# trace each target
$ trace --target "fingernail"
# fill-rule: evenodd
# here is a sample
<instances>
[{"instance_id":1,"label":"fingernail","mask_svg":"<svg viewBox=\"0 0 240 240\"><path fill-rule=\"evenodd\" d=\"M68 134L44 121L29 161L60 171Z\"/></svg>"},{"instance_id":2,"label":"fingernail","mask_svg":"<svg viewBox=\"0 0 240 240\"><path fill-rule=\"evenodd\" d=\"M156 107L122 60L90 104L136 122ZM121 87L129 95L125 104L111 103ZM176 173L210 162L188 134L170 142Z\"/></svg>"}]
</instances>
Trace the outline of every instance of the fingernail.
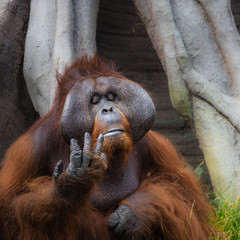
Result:
<instances>
[{"instance_id":1,"label":"fingernail","mask_svg":"<svg viewBox=\"0 0 240 240\"><path fill-rule=\"evenodd\" d=\"M102 152L101 155L101 157L105 163L107 163L107 159L106 154Z\"/></svg>"},{"instance_id":2,"label":"fingernail","mask_svg":"<svg viewBox=\"0 0 240 240\"><path fill-rule=\"evenodd\" d=\"M76 143L77 143L79 142L75 139L73 137L70 141L71 144Z\"/></svg>"},{"instance_id":3,"label":"fingernail","mask_svg":"<svg viewBox=\"0 0 240 240\"><path fill-rule=\"evenodd\" d=\"M85 137L90 137L90 134L87 132L85 132Z\"/></svg>"},{"instance_id":4,"label":"fingernail","mask_svg":"<svg viewBox=\"0 0 240 240\"><path fill-rule=\"evenodd\" d=\"M58 163L59 166L62 166L63 164L63 160L60 160Z\"/></svg>"}]
</instances>

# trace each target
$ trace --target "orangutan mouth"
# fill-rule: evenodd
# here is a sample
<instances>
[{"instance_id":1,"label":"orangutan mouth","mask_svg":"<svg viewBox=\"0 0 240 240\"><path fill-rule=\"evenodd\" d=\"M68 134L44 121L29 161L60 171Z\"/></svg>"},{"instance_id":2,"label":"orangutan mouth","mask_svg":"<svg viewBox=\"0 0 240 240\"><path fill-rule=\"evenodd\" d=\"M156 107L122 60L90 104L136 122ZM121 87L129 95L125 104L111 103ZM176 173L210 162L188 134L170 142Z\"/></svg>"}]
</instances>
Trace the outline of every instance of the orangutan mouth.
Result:
<instances>
[{"instance_id":1,"label":"orangutan mouth","mask_svg":"<svg viewBox=\"0 0 240 240\"><path fill-rule=\"evenodd\" d=\"M115 135L121 134L125 131L123 129L119 128L114 128L107 131L108 132L103 133L104 137L114 136Z\"/></svg>"}]
</instances>

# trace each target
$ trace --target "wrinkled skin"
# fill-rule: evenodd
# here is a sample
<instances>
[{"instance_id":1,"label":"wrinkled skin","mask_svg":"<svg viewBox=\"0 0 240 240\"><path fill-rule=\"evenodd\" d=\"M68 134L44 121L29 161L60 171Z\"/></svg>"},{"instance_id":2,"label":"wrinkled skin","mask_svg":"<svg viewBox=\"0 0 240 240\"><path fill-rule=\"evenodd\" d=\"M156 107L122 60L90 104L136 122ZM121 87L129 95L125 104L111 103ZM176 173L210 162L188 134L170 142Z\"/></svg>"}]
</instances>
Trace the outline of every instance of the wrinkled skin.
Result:
<instances>
[{"instance_id":1,"label":"wrinkled skin","mask_svg":"<svg viewBox=\"0 0 240 240\"><path fill-rule=\"evenodd\" d=\"M103 173L106 167L106 161L107 163L106 155L102 151L103 142L104 138L102 134L99 137L97 143L92 153L91 148L91 137L89 133L85 133L85 137L83 150L81 150L76 139L71 139L70 146L71 153L70 156L70 162L66 170L66 174L67 178L71 178L71 179L75 180L75 186L77 192L80 189L85 189L85 193L89 192L94 183L94 180L91 185L89 182L87 183L88 187L86 190L86 180L91 179L95 180L99 178L99 172ZM56 187L56 191L64 195L71 194L74 187L71 181L63 186L59 187L57 182L60 175L63 171L63 163L61 159L57 164L54 170L53 175L54 180L55 178Z\"/></svg>"},{"instance_id":2,"label":"wrinkled skin","mask_svg":"<svg viewBox=\"0 0 240 240\"><path fill-rule=\"evenodd\" d=\"M108 223L109 228L113 231L116 236L122 239L131 239L131 236L132 232L136 232L136 230L140 221L131 209L130 207L124 205L120 205L119 208L110 215Z\"/></svg>"},{"instance_id":3,"label":"wrinkled skin","mask_svg":"<svg viewBox=\"0 0 240 240\"><path fill-rule=\"evenodd\" d=\"M149 95L145 90L135 83L129 80L108 76L110 77L87 78L77 82L72 88L67 96L64 106L61 118L61 131L66 141L69 142L72 137L79 140L81 146L83 137L85 132L92 134L95 118L103 108L113 107L117 111L122 113L126 118L131 126L133 143L135 143L144 136L153 124L155 117L155 107ZM92 98L99 96L98 103L92 104ZM113 94L113 99L108 99L109 94ZM113 116L115 114L107 114ZM83 93L85 94L78 94Z\"/></svg>"}]
</instances>

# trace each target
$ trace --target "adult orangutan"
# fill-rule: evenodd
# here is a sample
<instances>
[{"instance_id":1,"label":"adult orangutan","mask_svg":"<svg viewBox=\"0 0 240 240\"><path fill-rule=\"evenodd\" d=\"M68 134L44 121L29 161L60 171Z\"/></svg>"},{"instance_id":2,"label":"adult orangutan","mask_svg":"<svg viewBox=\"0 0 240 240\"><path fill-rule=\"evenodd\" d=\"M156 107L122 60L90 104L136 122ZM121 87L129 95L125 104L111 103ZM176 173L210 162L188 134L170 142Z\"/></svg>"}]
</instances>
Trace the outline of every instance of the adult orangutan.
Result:
<instances>
[{"instance_id":1,"label":"adult orangutan","mask_svg":"<svg viewBox=\"0 0 240 240\"><path fill-rule=\"evenodd\" d=\"M0 175L0 215L2 230L6 239L40 240L45 239L67 240L84 239L90 240L135 239L162 239L174 240L178 239L199 240L209 239L211 230L208 224L208 219L211 209L204 199L198 183L180 159L174 148L169 141L162 136L150 130L154 120L155 108L149 95L137 84L127 79L114 69L113 65L106 62L96 56L92 59L80 58L67 68L64 75L58 77L59 84L52 110L37 122L11 146L6 155Z\"/></svg>"}]
</instances>

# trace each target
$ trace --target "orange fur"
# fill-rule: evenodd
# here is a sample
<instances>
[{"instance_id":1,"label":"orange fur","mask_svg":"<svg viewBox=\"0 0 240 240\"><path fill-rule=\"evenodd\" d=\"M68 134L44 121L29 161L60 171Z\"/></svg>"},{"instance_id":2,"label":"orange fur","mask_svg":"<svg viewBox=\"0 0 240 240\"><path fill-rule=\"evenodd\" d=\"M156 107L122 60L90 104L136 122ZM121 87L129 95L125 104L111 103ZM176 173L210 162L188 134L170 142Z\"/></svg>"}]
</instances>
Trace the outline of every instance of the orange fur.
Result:
<instances>
[{"instance_id":1,"label":"orange fur","mask_svg":"<svg viewBox=\"0 0 240 240\"><path fill-rule=\"evenodd\" d=\"M80 239L108 239L110 236L106 225L97 224L99 229L94 228L96 219L102 218L101 223L106 222L107 216L96 212L89 204L86 199L81 199L79 204L71 206L72 202L66 200L59 200L54 192L52 177L40 177L33 179L36 175L36 167L30 159L34 154L31 148L31 143L28 135L20 138L9 150L0 177L2 190L1 191L1 211L5 219L2 223L8 239L22 239L26 240L35 239L77 239L82 236ZM143 180L139 189L135 194L123 200L120 204L125 204L131 207L139 218L144 222L148 222L152 224L143 225L138 231L138 235L140 231L148 240L154 230L154 225L160 225L168 240L182 239L195 240L203 240L214 234L208 223L209 216L212 211L211 207L205 201L199 185L195 178L186 168L186 164L180 160L178 155L171 143L163 137L151 131L141 140L144 147L142 157L151 159L151 163L142 173ZM12 158L10 162L8 158ZM101 233L102 238L99 237Z\"/></svg>"},{"instance_id":2,"label":"orange fur","mask_svg":"<svg viewBox=\"0 0 240 240\"><path fill-rule=\"evenodd\" d=\"M149 147L148 151L153 161L148 172L145 172L144 180L141 185L136 196L130 197L122 201L122 204L126 204L132 208L137 216L139 216L143 221L153 223L150 225L145 225L140 230L147 240L153 230L153 226L161 225L163 235L167 236L167 240L183 239L206 240L215 234L209 225L209 217L213 210L205 200L199 184L193 175L187 168L187 164L181 161L176 151L170 142L162 136L149 130L145 140ZM164 236L161 237L165 240Z\"/></svg>"},{"instance_id":3,"label":"orange fur","mask_svg":"<svg viewBox=\"0 0 240 240\"><path fill-rule=\"evenodd\" d=\"M67 239L72 240L112 240L116 239L108 229L107 224L109 216L115 209L111 209L107 212L94 209L91 205L89 199L90 191L103 176L102 171L90 172L81 182L72 179L64 172L56 182L52 177L53 169L57 162L62 159L64 163L64 169L68 165L70 152L68 144L64 142L60 129L60 120L63 107L67 94L75 83L87 77L95 78L99 76L115 76L125 79L113 66L108 64L97 56L89 60L85 58L78 59L68 68L63 76L59 76L59 85L52 110L45 116L34 124L29 131L19 138L8 151L4 160L0 175L0 225L6 240L50 240L54 239L63 240ZM163 239L166 235L168 240L184 239L189 240L201 240L208 239L214 233L207 223L212 210L204 199L200 186L194 176L186 169L187 165L182 161L174 148L168 140L150 130L136 145L132 146L130 127L126 120L122 127L127 131L119 139L104 146L104 150L110 159L116 146L130 154L124 154L123 162L134 159L140 170L140 178L141 184L138 190L120 202L131 207L141 222L139 226L135 231L132 239L137 239L140 232L145 239L151 239L155 233L155 239ZM106 131L96 119L93 134L93 143L95 143L99 133ZM114 149L110 149L107 145L115 146Z\"/></svg>"},{"instance_id":4,"label":"orange fur","mask_svg":"<svg viewBox=\"0 0 240 240\"><path fill-rule=\"evenodd\" d=\"M117 127L124 129L125 132L114 138L108 137L104 139L103 147L102 151L106 154L108 160L110 160L111 159L114 152L115 151L120 150L121 152L128 153L131 151L132 147L131 132L130 125L128 121L124 115L120 112L123 117L123 121L122 125L120 125ZM93 150L95 146L99 135L102 134L108 130L107 126L103 126L100 121L96 117L93 129L92 137L93 145ZM123 160L122 165L123 165L127 162ZM126 157L125 160L127 160Z\"/></svg>"}]
</instances>

